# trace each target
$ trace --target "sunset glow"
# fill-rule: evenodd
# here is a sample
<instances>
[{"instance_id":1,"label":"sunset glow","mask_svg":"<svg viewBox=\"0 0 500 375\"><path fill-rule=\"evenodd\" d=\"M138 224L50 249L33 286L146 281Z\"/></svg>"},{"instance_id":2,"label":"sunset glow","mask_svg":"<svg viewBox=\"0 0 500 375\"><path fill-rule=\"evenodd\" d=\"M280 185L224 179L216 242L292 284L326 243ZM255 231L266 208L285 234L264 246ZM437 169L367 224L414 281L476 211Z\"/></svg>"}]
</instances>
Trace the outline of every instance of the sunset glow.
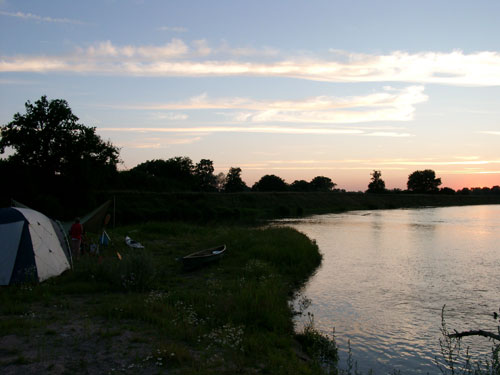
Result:
<instances>
[{"instance_id":1,"label":"sunset glow","mask_svg":"<svg viewBox=\"0 0 500 375\"><path fill-rule=\"evenodd\" d=\"M488 1L467 1L377 2L287 1L260 2L152 1L92 1L82 4L58 0L49 2L2 0L0 4L0 124L8 124L16 112L24 112L24 103L47 95L49 99L65 99L84 125L95 126L99 134L121 148L122 169L128 169L147 160L186 156L196 162L203 158L213 160L216 172L227 172L230 167L241 167L243 180L250 186L265 174L276 174L288 182L323 175L332 179L342 190L365 191L373 169L380 170L388 188L405 188L408 175L418 169L434 169L444 185L453 189L500 185L500 52L498 46L500 3Z\"/></svg>"}]
</instances>

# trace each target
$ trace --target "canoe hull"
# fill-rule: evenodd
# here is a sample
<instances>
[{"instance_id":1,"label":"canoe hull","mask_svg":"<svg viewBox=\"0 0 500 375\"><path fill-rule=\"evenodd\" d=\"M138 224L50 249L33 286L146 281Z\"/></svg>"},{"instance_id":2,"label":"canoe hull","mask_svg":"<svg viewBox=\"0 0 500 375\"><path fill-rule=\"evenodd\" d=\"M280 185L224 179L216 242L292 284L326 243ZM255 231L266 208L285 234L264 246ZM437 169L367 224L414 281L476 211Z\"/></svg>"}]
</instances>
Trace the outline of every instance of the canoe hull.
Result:
<instances>
[{"instance_id":1,"label":"canoe hull","mask_svg":"<svg viewBox=\"0 0 500 375\"><path fill-rule=\"evenodd\" d=\"M226 245L222 245L217 247L216 247L199 251L185 256L181 258L184 269L189 270L198 268L203 266L220 260L224 256L226 249Z\"/></svg>"}]
</instances>

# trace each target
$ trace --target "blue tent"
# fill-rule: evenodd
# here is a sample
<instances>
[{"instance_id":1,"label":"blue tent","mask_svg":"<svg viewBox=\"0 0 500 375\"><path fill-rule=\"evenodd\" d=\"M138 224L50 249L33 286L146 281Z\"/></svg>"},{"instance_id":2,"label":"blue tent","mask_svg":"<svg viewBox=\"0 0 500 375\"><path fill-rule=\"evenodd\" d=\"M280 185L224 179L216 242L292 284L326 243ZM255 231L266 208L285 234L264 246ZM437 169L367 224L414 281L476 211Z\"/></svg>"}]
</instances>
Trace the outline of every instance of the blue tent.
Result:
<instances>
[{"instance_id":1,"label":"blue tent","mask_svg":"<svg viewBox=\"0 0 500 375\"><path fill-rule=\"evenodd\" d=\"M14 283L28 281L42 281L60 274L70 268L71 257L67 240L64 232L60 224L50 219L41 213L32 209L11 207L11 208L0 208L0 285L8 285Z\"/></svg>"}]
</instances>

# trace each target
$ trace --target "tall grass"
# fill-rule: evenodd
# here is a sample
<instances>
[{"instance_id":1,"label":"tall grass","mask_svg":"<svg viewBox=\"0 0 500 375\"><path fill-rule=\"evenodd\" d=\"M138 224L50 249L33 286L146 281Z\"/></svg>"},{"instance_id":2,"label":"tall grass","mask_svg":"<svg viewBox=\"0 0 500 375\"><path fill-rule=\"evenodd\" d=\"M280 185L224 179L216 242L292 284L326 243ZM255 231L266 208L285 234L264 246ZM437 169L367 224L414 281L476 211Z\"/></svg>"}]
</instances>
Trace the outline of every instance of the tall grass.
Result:
<instances>
[{"instance_id":1,"label":"tall grass","mask_svg":"<svg viewBox=\"0 0 500 375\"><path fill-rule=\"evenodd\" d=\"M74 270L46 283L30 286L31 292L15 287L0 295L2 316L23 320L19 333L31 334L38 328L24 318L18 318L21 312L31 311L39 303L49 306L59 300L67 300L68 314L74 314L72 300L87 300L93 303L78 303L88 316L98 317L108 323L99 331L109 340L113 340L121 326L131 330L146 324L155 334L148 337L148 342L154 343L150 353L169 351L169 360L157 365L157 359L162 357L153 355L145 362L156 366L182 369L181 373L228 373L319 374L323 371L316 357L305 363L297 355L297 346L292 319L293 315L289 301L295 291L320 263L321 256L315 243L302 234L288 228L270 228L264 229L227 225L195 225L184 222L152 222L108 231L113 241L108 248L101 248L99 256L84 256L75 263ZM177 259L191 252L223 243L227 245L226 255L219 262L191 272L185 272ZM124 241L125 234L144 244L145 249L128 249ZM16 301L23 301L22 308L16 307ZM57 335L47 335L47 340ZM304 347L310 344L303 342Z\"/></svg>"}]
</instances>

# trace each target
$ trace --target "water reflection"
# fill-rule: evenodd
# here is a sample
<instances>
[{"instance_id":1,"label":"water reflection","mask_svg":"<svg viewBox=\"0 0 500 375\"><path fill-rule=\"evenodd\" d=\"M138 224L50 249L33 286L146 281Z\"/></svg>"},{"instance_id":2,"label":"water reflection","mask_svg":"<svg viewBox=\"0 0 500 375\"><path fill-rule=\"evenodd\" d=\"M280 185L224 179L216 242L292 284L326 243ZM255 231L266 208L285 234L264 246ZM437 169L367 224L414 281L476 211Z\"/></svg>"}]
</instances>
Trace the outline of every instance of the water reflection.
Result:
<instances>
[{"instance_id":1,"label":"water reflection","mask_svg":"<svg viewBox=\"0 0 500 375\"><path fill-rule=\"evenodd\" d=\"M291 225L316 240L324 256L323 265L306 286L304 294L313 301L310 310L314 314L317 326L327 334L335 327L342 357L346 357L347 339L351 340L354 355L362 370L374 369L378 373L386 373L398 368L405 374L439 373L432 360L439 351L440 314L443 304L447 304L447 318L450 327L460 330L495 327L490 314L500 306L499 250L500 232L500 206L474 206L469 207L434 208L405 210L365 211L320 216L298 221L287 221L287 225ZM477 340L482 351L490 352L490 344L482 340Z\"/></svg>"}]
</instances>

